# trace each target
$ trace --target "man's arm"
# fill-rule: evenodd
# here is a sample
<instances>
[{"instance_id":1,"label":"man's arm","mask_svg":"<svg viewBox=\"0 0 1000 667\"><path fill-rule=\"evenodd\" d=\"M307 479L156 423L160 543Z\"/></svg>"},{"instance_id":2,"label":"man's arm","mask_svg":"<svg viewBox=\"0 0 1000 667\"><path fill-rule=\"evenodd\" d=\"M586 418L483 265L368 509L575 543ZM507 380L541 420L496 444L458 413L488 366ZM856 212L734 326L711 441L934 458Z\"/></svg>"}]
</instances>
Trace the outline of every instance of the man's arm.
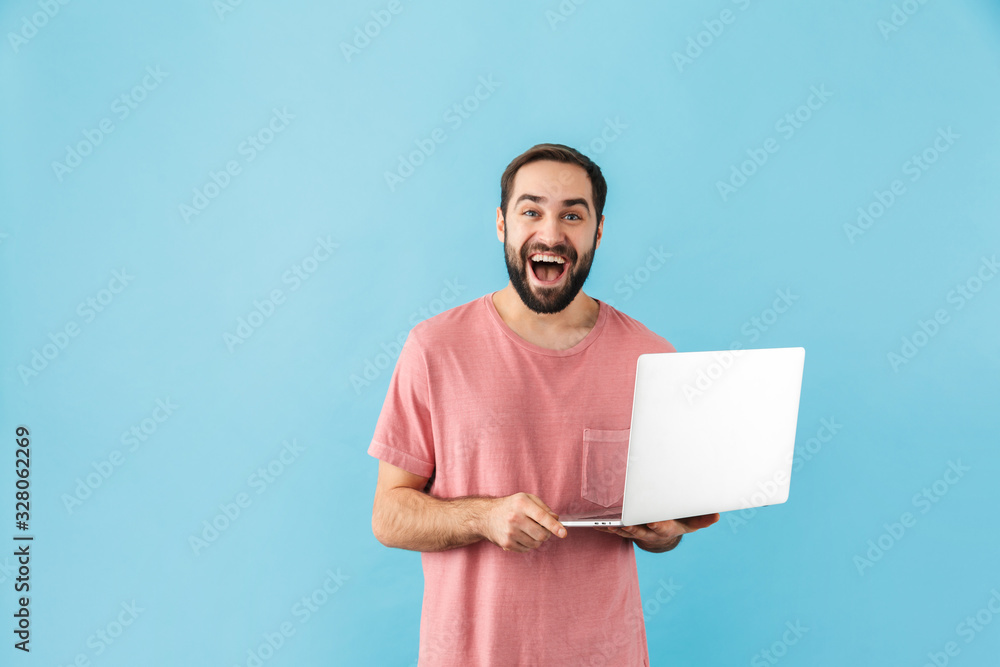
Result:
<instances>
[{"instance_id":1,"label":"man's arm","mask_svg":"<svg viewBox=\"0 0 1000 667\"><path fill-rule=\"evenodd\" d=\"M467 545L486 539L509 551L527 551L537 547L554 534L565 537L566 531L548 506L532 494L520 493L502 498L473 496L451 499L438 499L423 492L429 478L414 474L380 460L378 478L373 507L372 527L375 537L385 546L425 552L442 551Z\"/></svg>"}]
</instances>

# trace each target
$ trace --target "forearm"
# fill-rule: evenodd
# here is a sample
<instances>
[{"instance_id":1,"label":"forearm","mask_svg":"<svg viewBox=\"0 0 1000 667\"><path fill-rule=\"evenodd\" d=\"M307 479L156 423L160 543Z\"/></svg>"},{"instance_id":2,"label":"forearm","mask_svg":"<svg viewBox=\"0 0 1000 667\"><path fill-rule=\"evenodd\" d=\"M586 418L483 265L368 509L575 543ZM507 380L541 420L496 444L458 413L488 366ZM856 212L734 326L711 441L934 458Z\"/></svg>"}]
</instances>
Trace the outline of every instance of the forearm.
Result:
<instances>
[{"instance_id":1,"label":"forearm","mask_svg":"<svg viewBox=\"0 0 1000 667\"><path fill-rule=\"evenodd\" d=\"M472 496L453 499L440 499L412 488L399 487L388 490L376 502L377 509L373 517L373 530L377 539L386 546L424 552L442 551L464 546L483 540L483 525L492 497Z\"/></svg>"},{"instance_id":2,"label":"forearm","mask_svg":"<svg viewBox=\"0 0 1000 667\"><path fill-rule=\"evenodd\" d=\"M636 539L633 539L634 543L640 548L652 553L663 553L672 550L678 546L681 540L682 535L678 535L674 540L664 545L656 545Z\"/></svg>"}]
</instances>

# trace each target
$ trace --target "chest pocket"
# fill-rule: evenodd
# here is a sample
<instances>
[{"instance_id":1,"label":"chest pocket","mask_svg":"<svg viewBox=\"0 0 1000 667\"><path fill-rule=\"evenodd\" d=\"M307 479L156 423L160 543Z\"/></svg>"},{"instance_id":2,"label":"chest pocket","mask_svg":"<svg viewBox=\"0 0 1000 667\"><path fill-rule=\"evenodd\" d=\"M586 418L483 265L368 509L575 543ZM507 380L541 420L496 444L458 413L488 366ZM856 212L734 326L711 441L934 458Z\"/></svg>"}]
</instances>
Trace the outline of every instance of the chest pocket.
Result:
<instances>
[{"instance_id":1,"label":"chest pocket","mask_svg":"<svg viewBox=\"0 0 1000 667\"><path fill-rule=\"evenodd\" d=\"M584 499L604 507L613 507L620 506L623 499L628 443L630 429L583 429L582 482L581 494Z\"/></svg>"}]
</instances>

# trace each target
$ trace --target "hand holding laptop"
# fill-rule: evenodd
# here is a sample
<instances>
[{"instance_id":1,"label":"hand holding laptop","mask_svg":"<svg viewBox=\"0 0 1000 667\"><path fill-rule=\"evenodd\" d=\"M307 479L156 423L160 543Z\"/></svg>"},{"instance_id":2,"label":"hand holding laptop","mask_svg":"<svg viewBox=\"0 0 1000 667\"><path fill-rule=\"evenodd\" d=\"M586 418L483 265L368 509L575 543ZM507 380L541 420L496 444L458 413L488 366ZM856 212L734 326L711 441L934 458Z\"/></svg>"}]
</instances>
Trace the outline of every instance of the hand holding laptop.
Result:
<instances>
[{"instance_id":1,"label":"hand holding laptop","mask_svg":"<svg viewBox=\"0 0 1000 667\"><path fill-rule=\"evenodd\" d=\"M545 502L532 493L517 493L506 497L485 499L486 509L476 523L480 526L477 531L488 540L506 551L525 552L537 548L545 541L554 535L563 538L567 535L566 529L557 520L557 516Z\"/></svg>"},{"instance_id":2,"label":"hand holding laptop","mask_svg":"<svg viewBox=\"0 0 1000 667\"><path fill-rule=\"evenodd\" d=\"M804 348L782 348L640 354L637 363L622 505L588 512L560 514L559 520L565 527L644 527L625 536L637 534L654 539L699 529L718 520L718 512L784 503L788 499L804 361Z\"/></svg>"},{"instance_id":3,"label":"hand holding laptop","mask_svg":"<svg viewBox=\"0 0 1000 667\"><path fill-rule=\"evenodd\" d=\"M659 547L667 547L679 537L716 523L721 518L719 513L654 522L632 526L594 526L596 530L617 534L622 537L633 539L647 544L655 550Z\"/></svg>"}]
</instances>

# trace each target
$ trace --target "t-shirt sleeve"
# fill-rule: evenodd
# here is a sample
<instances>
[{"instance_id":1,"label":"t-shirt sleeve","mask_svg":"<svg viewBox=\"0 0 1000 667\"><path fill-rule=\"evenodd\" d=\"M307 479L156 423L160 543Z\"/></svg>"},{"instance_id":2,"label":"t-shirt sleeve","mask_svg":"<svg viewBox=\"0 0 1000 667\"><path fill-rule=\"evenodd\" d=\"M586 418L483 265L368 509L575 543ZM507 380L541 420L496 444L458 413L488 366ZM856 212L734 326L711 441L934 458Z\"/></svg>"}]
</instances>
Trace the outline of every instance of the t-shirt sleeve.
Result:
<instances>
[{"instance_id":1,"label":"t-shirt sleeve","mask_svg":"<svg viewBox=\"0 0 1000 667\"><path fill-rule=\"evenodd\" d=\"M434 469L434 449L426 355L413 330L411 330L402 348L391 378L387 394L368 451L370 455L419 476L430 478Z\"/></svg>"}]
</instances>

